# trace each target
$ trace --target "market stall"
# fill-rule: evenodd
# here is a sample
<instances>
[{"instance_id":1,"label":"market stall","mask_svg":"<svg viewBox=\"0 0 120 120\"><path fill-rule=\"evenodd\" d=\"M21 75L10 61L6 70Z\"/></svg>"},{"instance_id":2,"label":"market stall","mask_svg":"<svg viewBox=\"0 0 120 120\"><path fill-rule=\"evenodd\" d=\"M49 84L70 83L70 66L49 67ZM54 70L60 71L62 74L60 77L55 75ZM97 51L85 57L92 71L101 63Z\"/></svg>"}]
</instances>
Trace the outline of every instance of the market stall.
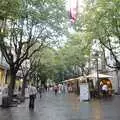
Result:
<instances>
[{"instance_id":1,"label":"market stall","mask_svg":"<svg viewBox=\"0 0 120 120\"><path fill-rule=\"evenodd\" d=\"M80 76L80 77L67 80L63 81L68 85L68 91L71 92L75 92L76 93L77 91L77 95L79 91L80 98L79 96L80 101L88 101L90 98L89 90L89 86L87 80L88 79L84 76Z\"/></svg>"},{"instance_id":2,"label":"market stall","mask_svg":"<svg viewBox=\"0 0 120 120\"><path fill-rule=\"evenodd\" d=\"M79 79L77 78L73 78L68 80L66 80L62 82L66 83L67 87L69 93L74 92L76 92L78 88L79 83Z\"/></svg>"},{"instance_id":3,"label":"market stall","mask_svg":"<svg viewBox=\"0 0 120 120\"><path fill-rule=\"evenodd\" d=\"M89 80L93 80L94 84L94 88L98 90L97 91L100 93L98 94L103 96L103 90L105 89L107 94L110 95L112 95L112 81L111 83L112 76L104 74L98 74L97 76L97 73L91 73L93 74L88 74L90 75L86 76ZM96 79L97 77L97 81Z\"/></svg>"}]
</instances>

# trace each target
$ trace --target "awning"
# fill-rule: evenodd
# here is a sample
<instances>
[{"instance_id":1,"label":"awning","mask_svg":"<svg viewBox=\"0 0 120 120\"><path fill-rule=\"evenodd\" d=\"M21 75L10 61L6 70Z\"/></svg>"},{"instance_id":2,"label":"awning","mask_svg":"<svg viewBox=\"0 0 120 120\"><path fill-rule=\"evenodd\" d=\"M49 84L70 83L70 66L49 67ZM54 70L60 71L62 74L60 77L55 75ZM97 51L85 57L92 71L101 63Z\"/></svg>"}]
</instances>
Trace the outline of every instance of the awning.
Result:
<instances>
[{"instance_id":1,"label":"awning","mask_svg":"<svg viewBox=\"0 0 120 120\"><path fill-rule=\"evenodd\" d=\"M112 78L112 76L104 74L98 74L98 78ZM90 74L87 76L85 77L90 78L97 78L97 73L93 73L91 74Z\"/></svg>"},{"instance_id":2,"label":"awning","mask_svg":"<svg viewBox=\"0 0 120 120\"><path fill-rule=\"evenodd\" d=\"M66 82L70 82L78 80L76 79L71 79L63 81L65 83Z\"/></svg>"},{"instance_id":3,"label":"awning","mask_svg":"<svg viewBox=\"0 0 120 120\"><path fill-rule=\"evenodd\" d=\"M9 70L10 69L9 65L6 64L2 65L4 64L0 64L0 68L4 70Z\"/></svg>"},{"instance_id":4,"label":"awning","mask_svg":"<svg viewBox=\"0 0 120 120\"><path fill-rule=\"evenodd\" d=\"M79 80L80 81L85 80L87 78L85 76L81 76L79 77L70 79L63 81L64 83L67 82L71 82Z\"/></svg>"}]
</instances>

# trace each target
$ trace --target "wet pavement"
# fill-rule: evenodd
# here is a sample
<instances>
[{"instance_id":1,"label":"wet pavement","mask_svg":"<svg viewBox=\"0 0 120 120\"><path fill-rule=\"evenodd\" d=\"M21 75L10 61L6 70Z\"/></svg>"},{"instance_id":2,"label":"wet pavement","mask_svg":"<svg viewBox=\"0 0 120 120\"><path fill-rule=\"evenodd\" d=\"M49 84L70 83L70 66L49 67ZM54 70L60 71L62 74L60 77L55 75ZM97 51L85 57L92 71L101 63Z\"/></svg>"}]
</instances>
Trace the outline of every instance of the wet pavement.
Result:
<instances>
[{"instance_id":1,"label":"wet pavement","mask_svg":"<svg viewBox=\"0 0 120 120\"><path fill-rule=\"evenodd\" d=\"M89 102L79 102L78 97L72 94L66 95L60 95L56 96L52 93L45 93L41 99L37 98L34 111L30 111L28 108L28 101L27 99L25 104L18 105L18 107L13 107L8 109L4 109L0 108L0 120L120 120L120 96L115 96L110 99L94 100L93 100Z\"/></svg>"}]
</instances>

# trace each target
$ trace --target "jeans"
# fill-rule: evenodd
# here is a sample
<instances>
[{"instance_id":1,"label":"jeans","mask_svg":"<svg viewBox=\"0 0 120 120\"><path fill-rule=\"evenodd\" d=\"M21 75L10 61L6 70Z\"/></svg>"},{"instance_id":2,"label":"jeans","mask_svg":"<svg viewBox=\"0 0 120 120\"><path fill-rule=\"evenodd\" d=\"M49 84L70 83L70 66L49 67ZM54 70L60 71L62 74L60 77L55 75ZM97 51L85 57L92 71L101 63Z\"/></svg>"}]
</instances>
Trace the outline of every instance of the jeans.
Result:
<instances>
[{"instance_id":1,"label":"jeans","mask_svg":"<svg viewBox=\"0 0 120 120\"><path fill-rule=\"evenodd\" d=\"M29 106L30 109L34 109L35 96L36 95L30 95Z\"/></svg>"}]
</instances>

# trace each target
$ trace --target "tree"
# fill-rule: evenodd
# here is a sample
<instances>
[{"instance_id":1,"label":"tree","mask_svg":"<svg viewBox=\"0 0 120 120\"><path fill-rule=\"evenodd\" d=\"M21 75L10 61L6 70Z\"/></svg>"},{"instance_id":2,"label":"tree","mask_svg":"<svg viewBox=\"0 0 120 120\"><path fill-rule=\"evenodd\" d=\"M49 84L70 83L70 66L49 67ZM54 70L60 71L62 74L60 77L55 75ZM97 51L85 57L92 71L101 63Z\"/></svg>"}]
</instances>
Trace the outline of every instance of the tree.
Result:
<instances>
[{"instance_id":1,"label":"tree","mask_svg":"<svg viewBox=\"0 0 120 120\"><path fill-rule=\"evenodd\" d=\"M71 77L75 77L80 75L85 74L85 65L88 59L87 57L86 59L87 54L89 57L90 52L90 48L91 46L89 42L91 42L90 40L90 36L84 36L87 34L81 33L77 33L70 37L70 38L67 42L64 47L59 49L49 48L49 47L42 50L41 52L34 54L33 59L36 61L35 64L35 66L38 66L33 68L37 68L35 69L33 75L34 77L35 73L39 76L39 80L43 80L41 81L44 82L49 78L49 79L53 79L55 82L59 82L65 80L63 79L68 79ZM81 67L81 72L80 70Z\"/></svg>"},{"instance_id":2,"label":"tree","mask_svg":"<svg viewBox=\"0 0 120 120\"><path fill-rule=\"evenodd\" d=\"M62 56L64 56L63 58L65 63L64 63L69 70L72 69L73 69L73 75L75 71L75 74L80 75L80 72L82 76L84 74L85 74L84 68L88 58L86 58L87 55L88 57L90 53L90 49L91 45L90 42L92 41L90 41L88 36L84 36L87 34L85 34L81 32L82 33L77 33L71 36L69 41L67 42L65 46L62 50ZM81 72L80 71L81 68Z\"/></svg>"},{"instance_id":3,"label":"tree","mask_svg":"<svg viewBox=\"0 0 120 120\"><path fill-rule=\"evenodd\" d=\"M32 1L34 0L27 0L23 1L19 0L15 1L14 0L10 1L6 0L8 1L1 0L1 13L0 20L1 24L0 31L0 48L2 52L2 53L10 67L11 81L10 79L9 90L9 96L12 97L14 89L16 77L16 75L21 65L26 59L30 59L33 55L34 54L43 47L51 43L56 43L55 39L58 35L62 35L63 31L62 32L63 26L61 28L61 24L64 24L65 19L64 18L64 9L60 7L62 7L63 6L62 1L53 1L49 0L45 2L45 1L38 0ZM61 19L58 18L62 15ZM60 4L58 8L58 6L59 2Z\"/></svg>"},{"instance_id":4,"label":"tree","mask_svg":"<svg viewBox=\"0 0 120 120\"><path fill-rule=\"evenodd\" d=\"M29 59L29 60L24 61L20 68L18 72L22 73L20 77L23 79L21 93L21 98L24 98L22 99L24 102L25 98L25 89L30 80L28 79L30 79L30 75L35 71L37 66L34 65L36 61L34 60ZM23 66L23 64L24 64L24 65Z\"/></svg>"},{"instance_id":5,"label":"tree","mask_svg":"<svg viewBox=\"0 0 120 120\"><path fill-rule=\"evenodd\" d=\"M83 13L79 18L82 25L81 30L85 33L90 33L92 37L91 36L91 41L95 40L99 41L99 45L100 44L102 48L105 61L107 66L116 70L117 73L119 69L120 71L120 59L119 55L120 49L120 16L120 4L119 0L96 0L91 2L90 0L86 0L86 6ZM108 51L107 53L109 52L113 59L113 64L109 64L106 58L106 51ZM119 78L118 80L118 89L119 87ZM79 27L78 25L77 27ZM118 75L117 76L118 78Z\"/></svg>"},{"instance_id":6,"label":"tree","mask_svg":"<svg viewBox=\"0 0 120 120\"><path fill-rule=\"evenodd\" d=\"M91 4L87 5L85 10L81 19L83 18L83 25L85 29L84 31L90 32L93 37L92 40L99 40L100 43L103 47L109 51L112 56L114 60L114 64L112 66L107 64L110 67L120 69L120 60L119 56L120 44L120 21L119 17L120 13L118 12L120 11L119 4L120 6L119 0L112 0L108 1L104 0L96 0Z\"/></svg>"}]
</instances>

